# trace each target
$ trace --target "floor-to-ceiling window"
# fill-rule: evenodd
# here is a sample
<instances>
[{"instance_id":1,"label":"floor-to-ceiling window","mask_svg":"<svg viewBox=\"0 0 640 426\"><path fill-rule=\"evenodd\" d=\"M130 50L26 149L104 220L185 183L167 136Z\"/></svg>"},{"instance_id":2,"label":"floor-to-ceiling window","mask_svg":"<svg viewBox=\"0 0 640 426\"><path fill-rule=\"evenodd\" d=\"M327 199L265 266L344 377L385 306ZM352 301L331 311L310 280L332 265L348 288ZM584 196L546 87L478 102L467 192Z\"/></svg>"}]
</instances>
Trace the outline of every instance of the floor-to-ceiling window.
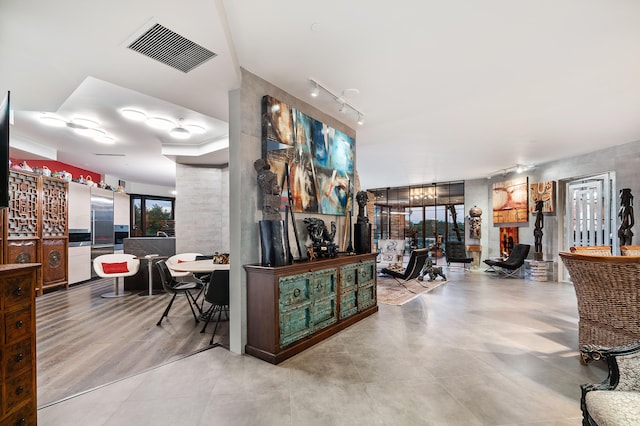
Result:
<instances>
[{"instance_id":1,"label":"floor-to-ceiling window","mask_svg":"<svg viewBox=\"0 0 640 426\"><path fill-rule=\"evenodd\" d=\"M464 241L464 182L447 182L440 183L391 188L381 188L367 190L374 194L374 241L381 239L404 239L407 250L418 248L432 248L437 249L448 241Z\"/></svg>"}]
</instances>

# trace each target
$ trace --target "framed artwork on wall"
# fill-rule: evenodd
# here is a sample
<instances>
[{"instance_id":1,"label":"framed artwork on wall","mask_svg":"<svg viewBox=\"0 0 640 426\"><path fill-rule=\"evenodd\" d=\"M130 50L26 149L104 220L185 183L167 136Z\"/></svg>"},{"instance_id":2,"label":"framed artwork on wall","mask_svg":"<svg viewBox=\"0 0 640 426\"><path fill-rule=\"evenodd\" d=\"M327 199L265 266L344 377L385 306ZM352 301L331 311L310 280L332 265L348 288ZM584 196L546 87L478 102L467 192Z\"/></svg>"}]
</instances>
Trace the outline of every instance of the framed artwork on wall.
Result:
<instances>
[{"instance_id":1,"label":"framed artwork on wall","mask_svg":"<svg viewBox=\"0 0 640 426\"><path fill-rule=\"evenodd\" d=\"M545 214L555 214L556 210L555 198L556 198L556 181L548 181L546 182L540 182L534 183L529 186L529 212L534 213L536 202L539 200L543 201L543 207L542 212Z\"/></svg>"},{"instance_id":2,"label":"framed artwork on wall","mask_svg":"<svg viewBox=\"0 0 640 426\"><path fill-rule=\"evenodd\" d=\"M528 205L527 201L528 197L528 177L521 177L510 180L493 184L493 221L494 225L508 223L519 223L528 222Z\"/></svg>"},{"instance_id":3,"label":"framed artwork on wall","mask_svg":"<svg viewBox=\"0 0 640 426\"><path fill-rule=\"evenodd\" d=\"M502 256L506 258L510 255L513 248L518 242L518 233L519 227L500 227L500 252Z\"/></svg>"},{"instance_id":4,"label":"framed artwork on wall","mask_svg":"<svg viewBox=\"0 0 640 426\"><path fill-rule=\"evenodd\" d=\"M334 215L345 215L349 186L354 183L355 154L355 143L353 139L339 130L333 128L270 96L264 96L262 102L262 128L263 156L269 163L272 169L279 177L283 190L291 191L294 211ZM286 175L288 171L290 188L286 186Z\"/></svg>"}]
</instances>

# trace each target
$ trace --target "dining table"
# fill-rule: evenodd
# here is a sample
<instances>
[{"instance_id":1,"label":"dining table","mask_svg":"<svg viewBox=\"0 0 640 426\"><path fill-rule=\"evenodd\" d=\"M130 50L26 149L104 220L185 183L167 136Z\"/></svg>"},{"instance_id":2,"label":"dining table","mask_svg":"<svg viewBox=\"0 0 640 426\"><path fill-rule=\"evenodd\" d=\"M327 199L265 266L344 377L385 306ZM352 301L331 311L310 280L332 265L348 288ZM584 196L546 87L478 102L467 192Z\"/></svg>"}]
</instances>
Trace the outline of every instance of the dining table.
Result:
<instances>
[{"instance_id":1,"label":"dining table","mask_svg":"<svg viewBox=\"0 0 640 426\"><path fill-rule=\"evenodd\" d=\"M230 264L226 264L214 263L212 259L203 260L185 261L178 264L174 265L171 269L177 272L207 273L213 272L215 270L230 270Z\"/></svg>"}]
</instances>

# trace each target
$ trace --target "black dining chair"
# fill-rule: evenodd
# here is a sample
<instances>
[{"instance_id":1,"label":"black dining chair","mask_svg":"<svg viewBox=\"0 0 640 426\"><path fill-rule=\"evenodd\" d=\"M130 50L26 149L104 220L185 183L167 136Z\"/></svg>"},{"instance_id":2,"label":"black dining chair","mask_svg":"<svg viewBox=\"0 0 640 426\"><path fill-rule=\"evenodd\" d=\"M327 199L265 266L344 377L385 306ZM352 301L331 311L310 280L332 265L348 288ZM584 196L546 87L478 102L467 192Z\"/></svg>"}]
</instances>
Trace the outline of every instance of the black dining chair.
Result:
<instances>
[{"instance_id":1,"label":"black dining chair","mask_svg":"<svg viewBox=\"0 0 640 426\"><path fill-rule=\"evenodd\" d=\"M165 260L159 260L156 263L164 290L172 295L172 296L160 319L157 323L157 326L160 326L164 318L167 317L174 301L178 294L181 294L185 296L188 302L196 323L199 323L198 317L195 312L193 305L200 310L194 297L191 292L194 290L200 291L203 287L201 283L195 282L189 282L177 281L171 274Z\"/></svg>"},{"instance_id":2,"label":"black dining chair","mask_svg":"<svg viewBox=\"0 0 640 426\"><path fill-rule=\"evenodd\" d=\"M217 312L218 315L210 342L212 346L214 339L223 310L226 314L228 320L229 292L229 270L214 270L211 275L210 281L204 296L204 300L211 304L205 316L206 317L206 321L200 333L204 333L209 323Z\"/></svg>"}]
</instances>

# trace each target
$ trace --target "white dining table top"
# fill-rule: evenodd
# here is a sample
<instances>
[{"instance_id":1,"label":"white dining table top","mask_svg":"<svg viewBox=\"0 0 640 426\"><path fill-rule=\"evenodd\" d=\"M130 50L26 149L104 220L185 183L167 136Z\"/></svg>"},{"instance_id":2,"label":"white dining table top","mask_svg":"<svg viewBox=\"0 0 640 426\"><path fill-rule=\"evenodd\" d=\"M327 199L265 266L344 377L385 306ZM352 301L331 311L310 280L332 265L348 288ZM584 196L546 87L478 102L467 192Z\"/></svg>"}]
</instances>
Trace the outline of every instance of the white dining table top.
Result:
<instances>
[{"instance_id":1,"label":"white dining table top","mask_svg":"<svg viewBox=\"0 0 640 426\"><path fill-rule=\"evenodd\" d=\"M215 263L210 259L205 260L189 261L181 262L177 264L172 265L171 269L177 272L211 272L215 270L230 270L230 264L221 264Z\"/></svg>"}]
</instances>

